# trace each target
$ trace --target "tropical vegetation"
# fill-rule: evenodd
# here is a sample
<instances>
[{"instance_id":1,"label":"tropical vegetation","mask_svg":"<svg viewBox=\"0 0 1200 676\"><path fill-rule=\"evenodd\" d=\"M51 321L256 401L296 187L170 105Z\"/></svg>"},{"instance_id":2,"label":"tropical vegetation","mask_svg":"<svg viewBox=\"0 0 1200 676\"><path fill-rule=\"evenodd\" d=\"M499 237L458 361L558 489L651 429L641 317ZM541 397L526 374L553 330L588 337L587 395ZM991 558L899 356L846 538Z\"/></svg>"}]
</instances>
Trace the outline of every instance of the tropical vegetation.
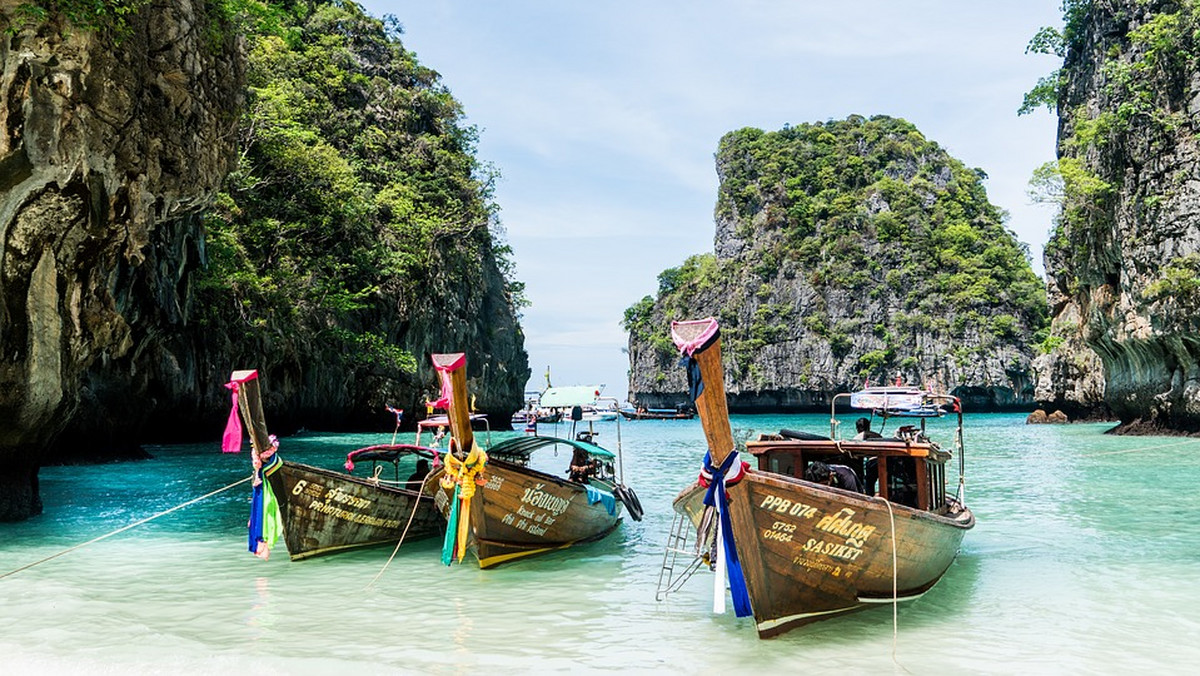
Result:
<instances>
[{"instance_id":1,"label":"tropical vegetation","mask_svg":"<svg viewBox=\"0 0 1200 676\"><path fill-rule=\"evenodd\" d=\"M939 334L960 347L962 360L997 343L1022 345L1047 324L1044 284L1031 270L1027 250L1005 226L1006 214L988 201L983 183L987 174L956 161L909 122L885 116L849 119L789 126L773 133L749 128L729 133L720 142L717 158L721 184L716 210L719 234L746 245L739 255L700 254L660 274L657 298L647 297L627 310L623 322L633 341L670 351L658 318L695 313L713 288L720 288L727 347L747 370L761 347L787 340L825 341L836 360L853 359L860 374L879 377L916 364L909 337L915 332ZM800 305L780 300L779 289L801 286L814 290ZM872 348L850 355L856 336L871 336ZM868 319L863 309L888 307L887 317Z\"/></svg>"},{"instance_id":2,"label":"tropical vegetation","mask_svg":"<svg viewBox=\"0 0 1200 676\"><path fill-rule=\"evenodd\" d=\"M238 140L239 162L206 220L209 264L201 282L206 321L215 326L233 324L287 347L297 335L327 345L325 353L350 365L413 373L417 360L402 334L412 315L429 306L431 297L485 287L488 261L499 261L508 304L515 313L523 304L522 285L512 279L511 251L505 246L492 191L497 172L476 158L477 129L465 123L462 108L434 71L422 65L401 43L402 28L393 17L378 21L353 2L227 2L218 7L241 25L248 41L247 100Z\"/></svg>"}]
</instances>

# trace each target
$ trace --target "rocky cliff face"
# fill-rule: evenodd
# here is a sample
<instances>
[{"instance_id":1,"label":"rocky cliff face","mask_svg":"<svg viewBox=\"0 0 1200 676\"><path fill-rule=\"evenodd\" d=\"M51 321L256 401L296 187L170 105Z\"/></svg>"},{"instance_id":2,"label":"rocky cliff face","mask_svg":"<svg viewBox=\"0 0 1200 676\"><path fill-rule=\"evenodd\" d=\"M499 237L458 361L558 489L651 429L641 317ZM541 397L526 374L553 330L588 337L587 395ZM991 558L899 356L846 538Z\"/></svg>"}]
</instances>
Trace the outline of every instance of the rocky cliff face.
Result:
<instances>
[{"instance_id":1,"label":"rocky cliff face","mask_svg":"<svg viewBox=\"0 0 1200 676\"><path fill-rule=\"evenodd\" d=\"M1061 299L1057 302L1051 301L1051 309L1058 311L1051 325L1052 334L1060 343L1048 353L1039 355L1034 361L1035 383L1034 400L1047 411L1061 411L1071 422L1112 420L1116 418L1104 402L1105 385L1103 363L1099 356L1087 346L1082 337L1080 318L1074 305ZM1050 291L1056 288L1051 280Z\"/></svg>"},{"instance_id":2,"label":"rocky cliff face","mask_svg":"<svg viewBox=\"0 0 1200 676\"><path fill-rule=\"evenodd\" d=\"M1200 159L1200 60L1196 59L1200 19L1191 3L1104 0L1090 3L1086 13L1069 14L1066 84L1060 95L1059 164L1066 194L1061 220L1047 248L1047 270L1052 279L1056 327L1075 325L1088 350L1063 349L1058 361L1093 361L1092 351L1103 364L1105 402L1122 422L1122 430L1200 431Z\"/></svg>"},{"instance_id":3,"label":"rocky cliff face","mask_svg":"<svg viewBox=\"0 0 1200 676\"><path fill-rule=\"evenodd\" d=\"M171 376L192 366L158 337L187 317L187 273L201 262L203 253L196 213L208 203L232 163L242 64L236 39L212 40L203 4L155 3L131 19L130 30L118 44L107 34L73 28L56 17L37 25L13 23L16 0L0 1L6 31L0 34L0 296L0 490L0 520L39 512L35 475L47 445L99 400L136 423L147 397L170 395L179 384Z\"/></svg>"},{"instance_id":4,"label":"rocky cliff face","mask_svg":"<svg viewBox=\"0 0 1200 676\"><path fill-rule=\"evenodd\" d=\"M15 20L16 0L0 0L3 25L15 28L0 33L0 355L0 521L38 514L37 467L59 461L136 455L141 442L218 439L230 401L223 385L232 369L259 368L268 420L274 430L363 428L389 423L384 404L420 411L438 387L427 357L430 352L468 351L468 375L480 410L507 416L520 406L529 369L506 275L501 268L480 187L470 179L470 155L454 138L466 134L438 115L458 107L442 90L413 97L424 109L406 109L403 91L388 108L347 95L343 101L380 118L391 116L424 134L412 141L428 165L446 162L435 197L422 196L419 186L403 194L413 205L451 198L471 220L421 243L419 279L383 275L349 319L313 313L302 323L257 308L217 274L212 208L219 195L223 201L239 150L253 158L253 130L243 127L247 96L247 42L235 29L208 15L209 3L148 3L127 18L129 27L115 40L111 31L79 29L54 16L34 26ZM371 70L371 76L346 77L347 82L389 89L436 77L395 46L379 45L385 30L353 4L316 3L299 13L312 19L312 33L335 33L361 50L338 63ZM365 361L337 336L381 336L372 354L406 354L410 362ZM379 59L407 62L416 74L387 78ZM344 235L335 228L313 246L330 251ZM347 129L356 113L339 110L333 128ZM382 237L365 216L358 237ZM291 193L330 191L328 186L290 185ZM287 202L285 192L276 204L303 212L306 205ZM278 258L253 261L268 271ZM387 167L390 176L404 173L397 162ZM325 44L319 34L307 44Z\"/></svg>"},{"instance_id":5,"label":"rocky cliff face","mask_svg":"<svg viewBox=\"0 0 1200 676\"><path fill-rule=\"evenodd\" d=\"M714 315L721 319L730 407L733 411L826 410L832 394L872 383L934 384L960 395L972 411L1030 407L1034 401L1029 342L1045 320L1044 296L1021 247L1001 224L1001 213L986 201L979 171L967 169L901 119L853 117L849 120L787 128L777 133L746 129L723 137L716 158L721 181L716 212L715 254L698 255L659 276L660 292L626 311L626 326L630 331L631 399L650 406L670 406L686 399L686 376L665 333L670 320Z\"/></svg>"}]
</instances>

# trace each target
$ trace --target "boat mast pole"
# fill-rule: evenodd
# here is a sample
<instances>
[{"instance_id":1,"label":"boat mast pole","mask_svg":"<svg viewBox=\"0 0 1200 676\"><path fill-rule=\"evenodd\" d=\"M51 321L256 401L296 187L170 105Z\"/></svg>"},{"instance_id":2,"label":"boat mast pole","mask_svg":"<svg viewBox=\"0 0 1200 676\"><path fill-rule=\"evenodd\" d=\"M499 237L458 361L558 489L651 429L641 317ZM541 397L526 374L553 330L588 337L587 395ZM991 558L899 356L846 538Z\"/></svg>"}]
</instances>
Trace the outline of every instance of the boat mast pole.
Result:
<instances>
[{"instance_id":1,"label":"boat mast pole","mask_svg":"<svg viewBox=\"0 0 1200 676\"><path fill-rule=\"evenodd\" d=\"M469 454L474 444L473 435L467 401L467 390L465 370L465 353L452 353L450 354L436 354L430 355L434 365L443 369L450 380L450 401L447 411L447 415L451 430L452 439L456 440L458 454L464 457Z\"/></svg>"},{"instance_id":2,"label":"boat mast pole","mask_svg":"<svg viewBox=\"0 0 1200 676\"><path fill-rule=\"evenodd\" d=\"M686 354L689 349L695 350L689 355L698 363L704 389L694 400L698 415L701 419L713 466L719 467L734 449L734 443L724 385L724 373L721 364L721 343L716 318L672 323L671 333L676 345Z\"/></svg>"}]
</instances>

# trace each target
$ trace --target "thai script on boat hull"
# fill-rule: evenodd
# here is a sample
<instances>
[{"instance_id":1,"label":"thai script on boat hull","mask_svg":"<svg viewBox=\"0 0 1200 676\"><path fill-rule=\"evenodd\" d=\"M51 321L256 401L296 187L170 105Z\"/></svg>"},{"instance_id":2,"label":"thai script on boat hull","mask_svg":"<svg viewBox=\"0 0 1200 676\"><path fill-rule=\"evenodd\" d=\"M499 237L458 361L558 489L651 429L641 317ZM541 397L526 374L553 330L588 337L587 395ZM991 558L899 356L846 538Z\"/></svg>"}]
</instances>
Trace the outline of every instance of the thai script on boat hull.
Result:
<instances>
[{"instance_id":1,"label":"thai script on boat hull","mask_svg":"<svg viewBox=\"0 0 1200 676\"><path fill-rule=\"evenodd\" d=\"M324 490L323 500L324 502L341 504L360 509L366 509L372 505L372 501L347 493L337 487L331 488L309 483L306 479L297 481L291 492L295 495L307 494L319 499Z\"/></svg>"},{"instance_id":2,"label":"thai script on boat hull","mask_svg":"<svg viewBox=\"0 0 1200 676\"><path fill-rule=\"evenodd\" d=\"M848 508L843 508L836 513L825 516L817 523L817 529L846 538L846 544L855 547L862 547L875 531L875 527L854 521L855 511Z\"/></svg>"},{"instance_id":3,"label":"thai script on boat hull","mask_svg":"<svg viewBox=\"0 0 1200 676\"><path fill-rule=\"evenodd\" d=\"M308 509L325 515L355 523L377 527L395 529L400 527L400 521L396 519L385 519L356 512L348 511L334 504L315 500L308 505Z\"/></svg>"},{"instance_id":4,"label":"thai script on boat hull","mask_svg":"<svg viewBox=\"0 0 1200 676\"><path fill-rule=\"evenodd\" d=\"M520 502L548 511L556 517L562 514L569 507L571 499L548 493L543 491L545 483L538 483L532 488L526 488Z\"/></svg>"}]
</instances>

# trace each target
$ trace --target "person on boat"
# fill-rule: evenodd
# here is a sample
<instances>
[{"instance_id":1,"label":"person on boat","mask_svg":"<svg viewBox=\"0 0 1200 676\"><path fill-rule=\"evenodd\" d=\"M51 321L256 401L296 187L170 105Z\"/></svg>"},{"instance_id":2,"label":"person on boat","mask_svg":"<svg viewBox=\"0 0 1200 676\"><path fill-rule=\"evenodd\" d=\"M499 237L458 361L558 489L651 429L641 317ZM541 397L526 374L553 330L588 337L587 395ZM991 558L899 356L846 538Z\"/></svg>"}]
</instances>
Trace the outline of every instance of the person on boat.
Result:
<instances>
[{"instance_id":1,"label":"person on boat","mask_svg":"<svg viewBox=\"0 0 1200 676\"><path fill-rule=\"evenodd\" d=\"M815 483L819 483L859 493L859 482L853 470L849 466L834 464L828 464L818 461L813 461L805 471L805 479Z\"/></svg>"},{"instance_id":2,"label":"person on boat","mask_svg":"<svg viewBox=\"0 0 1200 676\"><path fill-rule=\"evenodd\" d=\"M870 419L863 417L857 419L855 424L857 433L852 439L856 440L873 439L882 438L882 435L870 429Z\"/></svg>"},{"instance_id":3,"label":"person on boat","mask_svg":"<svg viewBox=\"0 0 1200 676\"><path fill-rule=\"evenodd\" d=\"M412 489L417 489L424 480L430 471L430 462L426 459L420 457L417 462L415 470L408 478L406 487Z\"/></svg>"},{"instance_id":4,"label":"person on boat","mask_svg":"<svg viewBox=\"0 0 1200 676\"><path fill-rule=\"evenodd\" d=\"M573 454L569 471L569 477L570 481L581 483L586 483L590 477L596 474L598 462L590 458L585 450L581 448L575 448Z\"/></svg>"},{"instance_id":5,"label":"person on boat","mask_svg":"<svg viewBox=\"0 0 1200 676\"><path fill-rule=\"evenodd\" d=\"M878 457L872 457L867 459L864 465L864 476L865 490L862 492L872 496L878 496L879 492L877 487L878 479Z\"/></svg>"}]
</instances>

